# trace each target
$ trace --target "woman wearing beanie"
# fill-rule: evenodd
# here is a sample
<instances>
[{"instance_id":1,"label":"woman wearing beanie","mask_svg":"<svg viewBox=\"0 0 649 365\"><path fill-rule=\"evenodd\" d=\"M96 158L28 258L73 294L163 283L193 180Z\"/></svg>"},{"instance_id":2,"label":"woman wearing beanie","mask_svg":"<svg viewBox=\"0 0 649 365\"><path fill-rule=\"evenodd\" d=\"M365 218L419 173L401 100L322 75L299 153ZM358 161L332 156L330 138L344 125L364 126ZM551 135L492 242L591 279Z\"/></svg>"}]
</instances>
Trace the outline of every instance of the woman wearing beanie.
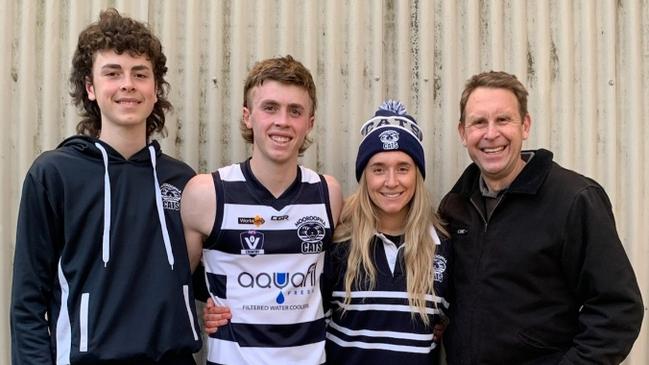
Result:
<instances>
[{"instance_id":1,"label":"woman wearing beanie","mask_svg":"<svg viewBox=\"0 0 649 365\"><path fill-rule=\"evenodd\" d=\"M383 103L373 117L360 128L364 138L360 143L356 163L357 190L345 201L340 222L335 231L333 246L327 251L324 272L321 282L325 304L330 306L331 315L327 331L327 364L403 363L412 364L436 364L438 360L438 334L444 327L445 315L448 303L444 298L449 281L450 248L424 183L425 165L421 130L402 104L391 100Z\"/></svg>"},{"instance_id":2,"label":"woman wearing beanie","mask_svg":"<svg viewBox=\"0 0 649 365\"><path fill-rule=\"evenodd\" d=\"M361 127L363 138L359 146L356 165L357 190L346 200L341 215L341 220L335 230L333 246L326 248L324 271L320 281L325 308L329 313L326 340L327 364L438 364L439 338L446 322L445 312L449 304L445 299L449 282L451 249L431 202L430 196L424 185L425 165L421 131L414 118L406 114L406 109L401 103L390 100L383 103L372 118ZM219 313L227 308L209 305L204 317L206 333L212 333L227 322Z\"/></svg>"}]
</instances>

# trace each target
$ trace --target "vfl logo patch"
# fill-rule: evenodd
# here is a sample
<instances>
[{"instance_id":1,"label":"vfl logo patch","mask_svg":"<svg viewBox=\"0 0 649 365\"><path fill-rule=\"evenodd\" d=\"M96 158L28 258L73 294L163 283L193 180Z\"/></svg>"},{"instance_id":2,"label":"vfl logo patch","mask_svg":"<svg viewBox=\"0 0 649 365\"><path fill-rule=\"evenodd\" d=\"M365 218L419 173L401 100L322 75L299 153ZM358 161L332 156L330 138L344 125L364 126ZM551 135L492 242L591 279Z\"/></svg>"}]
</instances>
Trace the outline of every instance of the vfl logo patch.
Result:
<instances>
[{"instance_id":1,"label":"vfl logo patch","mask_svg":"<svg viewBox=\"0 0 649 365\"><path fill-rule=\"evenodd\" d=\"M265 222L264 218L258 215L254 216L256 217L238 217L238 223L241 224L253 224L258 227L264 224Z\"/></svg>"},{"instance_id":2,"label":"vfl logo patch","mask_svg":"<svg viewBox=\"0 0 649 365\"><path fill-rule=\"evenodd\" d=\"M446 270L447 266L447 259L444 257L440 255L436 255L434 261L433 265L434 271L434 280L438 282L442 282L444 277L444 274Z\"/></svg>"},{"instance_id":3,"label":"vfl logo patch","mask_svg":"<svg viewBox=\"0 0 649 365\"><path fill-rule=\"evenodd\" d=\"M398 142L399 138L399 134L397 131L389 129L381 133L380 133L378 137L383 144L383 149L386 150L394 150L399 148Z\"/></svg>"},{"instance_id":4,"label":"vfl logo patch","mask_svg":"<svg viewBox=\"0 0 649 365\"><path fill-rule=\"evenodd\" d=\"M264 234L260 232L254 231L250 231L242 232L240 235L240 239L242 247L241 254L244 255L249 255L253 257L259 254L260 255L265 253L263 248L264 242Z\"/></svg>"},{"instance_id":5,"label":"vfl logo patch","mask_svg":"<svg viewBox=\"0 0 649 365\"><path fill-rule=\"evenodd\" d=\"M326 234L324 220L316 216L308 216L302 218L297 221L297 231L298 238L302 241L301 248L301 252L304 254L312 254L322 252L323 245L322 241Z\"/></svg>"},{"instance_id":6,"label":"vfl logo patch","mask_svg":"<svg viewBox=\"0 0 649 365\"><path fill-rule=\"evenodd\" d=\"M167 183L165 183L160 186L161 197L162 199L163 208L169 210L179 211L180 207L181 191L176 187Z\"/></svg>"}]
</instances>

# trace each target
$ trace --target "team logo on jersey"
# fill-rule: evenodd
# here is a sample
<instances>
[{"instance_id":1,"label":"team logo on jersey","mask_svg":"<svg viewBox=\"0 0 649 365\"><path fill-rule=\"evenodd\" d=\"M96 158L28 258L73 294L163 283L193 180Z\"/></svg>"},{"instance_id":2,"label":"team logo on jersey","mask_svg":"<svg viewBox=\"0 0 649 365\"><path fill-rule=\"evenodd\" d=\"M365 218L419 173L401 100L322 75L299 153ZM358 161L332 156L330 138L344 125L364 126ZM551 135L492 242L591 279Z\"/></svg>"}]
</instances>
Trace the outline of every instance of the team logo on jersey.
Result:
<instances>
[{"instance_id":1,"label":"team logo on jersey","mask_svg":"<svg viewBox=\"0 0 649 365\"><path fill-rule=\"evenodd\" d=\"M438 282L442 282L444 277L444 274L446 270L447 266L447 259L444 257L440 255L436 255L434 261L433 268L434 266L434 280Z\"/></svg>"},{"instance_id":2,"label":"team logo on jersey","mask_svg":"<svg viewBox=\"0 0 649 365\"><path fill-rule=\"evenodd\" d=\"M168 183L165 183L160 186L160 190L163 206L164 209L178 211L180 210L180 206L181 192L178 188Z\"/></svg>"},{"instance_id":3,"label":"team logo on jersey","mask_svg":"<svg viewBox=\"0 0 649 365\"><path fill-rule=\"evenodd\" d=\"M264 224L265 222L264 218L258 215L254 216L256 217L238 217L238 223L243 225L244 224L253 224L258 227Z\"/></svg>"},{"instance_id":4,"label":"team logo on jersey","mask_svg":"<svg viewBox=\"0 0 649 365\"><path fill-rule=\"evenodd\" d=\"M298 238L302 241L301 246L301 252L304 254L312 254L322 252L323 245L322 241L326 234L325 222L322 218L315 216L307 216L298 220L296 224L297 226L297 231Z\"/></svg>"},{"instance_id":5,"label":"team logo on jersey","mask_svg":"<svg viewBox=\"0 0 649 365\"><path fill-rule=\"evenodd\" d=\"M264 240L264 234L260 232L250 230L250 231L241 232L240 237L242 247L241 254L245 255L249 255L252 257L264 254L264 248L263 250Z\"/></svg>"},{"instance_id":6,"label":"team logo on jersey","mask_svg":"<svg viewBox=\"0 0 649 365\"><path fill-rule=\"evenodd\" d=\"M383 150L394 150L399 148L398 142L399 138L399 134L396 130L389 129L379 134L379 138L383 145Z\"/></svg>"}]
</instances>

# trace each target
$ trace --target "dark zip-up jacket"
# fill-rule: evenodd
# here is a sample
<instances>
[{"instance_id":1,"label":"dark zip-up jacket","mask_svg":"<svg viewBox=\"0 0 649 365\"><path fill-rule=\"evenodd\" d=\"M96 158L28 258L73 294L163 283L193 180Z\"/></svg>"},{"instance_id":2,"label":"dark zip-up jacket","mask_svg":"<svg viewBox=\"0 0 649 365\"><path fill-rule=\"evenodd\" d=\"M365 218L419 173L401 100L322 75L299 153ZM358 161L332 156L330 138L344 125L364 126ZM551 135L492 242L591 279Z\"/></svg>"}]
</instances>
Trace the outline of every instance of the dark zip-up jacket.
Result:
<instances>
[{"instance_id":1,"label":"dark zip-up jacket","mask_svg":"<svg viewBox=\"0 0 649 365\"><path fill-rule=\"evenodd\" d=\"M618 364L627 356L639 332L643 315L643 306L635 275L617 234L610 202L602 187L593 180L561 167L552 161L552 152L541 149L523 154L533 156L502 196L487 220L479 185L480 171L475 164L470 165L440 204L440 213L448 223L454 243L454 269L450 298L450 324L444 336L449 364Z\"/></svg>"},{"instance_id":2,"label":"dark zip-up jacket","mask_svg":"<svg viewBox=\"0 0 649 365\"><path fill-rule=\"evenodd\" d=\"M127 160L107 144L89 137L75 136L64 141L57 149L44 153L35 160L24 181L17 227L11 310L12 364L82 364L127 363L150 364L156 363L193 364L192 353L199 350L201 342L193 298L189 262L180 218L179 203L182 190L194 172L189 166L163 154L155 141Z\"/></svg>"}]
</instances>

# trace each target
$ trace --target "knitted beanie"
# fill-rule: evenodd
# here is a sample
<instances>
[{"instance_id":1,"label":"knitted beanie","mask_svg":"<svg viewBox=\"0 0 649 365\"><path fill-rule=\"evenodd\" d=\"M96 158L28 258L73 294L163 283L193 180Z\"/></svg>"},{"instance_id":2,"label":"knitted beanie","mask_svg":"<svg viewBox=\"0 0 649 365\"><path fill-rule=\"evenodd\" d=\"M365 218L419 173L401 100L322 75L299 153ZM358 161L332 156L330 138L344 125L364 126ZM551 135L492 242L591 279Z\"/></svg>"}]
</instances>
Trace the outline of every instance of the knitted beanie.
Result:
<instances>
[{"instance_id":1,"label":"knitted beanie","mask_svg":"<svg viewBox=\"0 0 649 365\"><path fill-rule=\"evenodd\" d=\"M423 135L416 122L412 116L406 114L406 107L398 101L392 100L386 100L381 105L372 118L363 124L360 131L363 138L359 146L356 162L356 178L359 182L364 169L373 155L380 152L393 151L401 151L406 153L411 157L422 175L425 179L425 163L424 152L422 143Z\"/></svg>"}]
</instances>

